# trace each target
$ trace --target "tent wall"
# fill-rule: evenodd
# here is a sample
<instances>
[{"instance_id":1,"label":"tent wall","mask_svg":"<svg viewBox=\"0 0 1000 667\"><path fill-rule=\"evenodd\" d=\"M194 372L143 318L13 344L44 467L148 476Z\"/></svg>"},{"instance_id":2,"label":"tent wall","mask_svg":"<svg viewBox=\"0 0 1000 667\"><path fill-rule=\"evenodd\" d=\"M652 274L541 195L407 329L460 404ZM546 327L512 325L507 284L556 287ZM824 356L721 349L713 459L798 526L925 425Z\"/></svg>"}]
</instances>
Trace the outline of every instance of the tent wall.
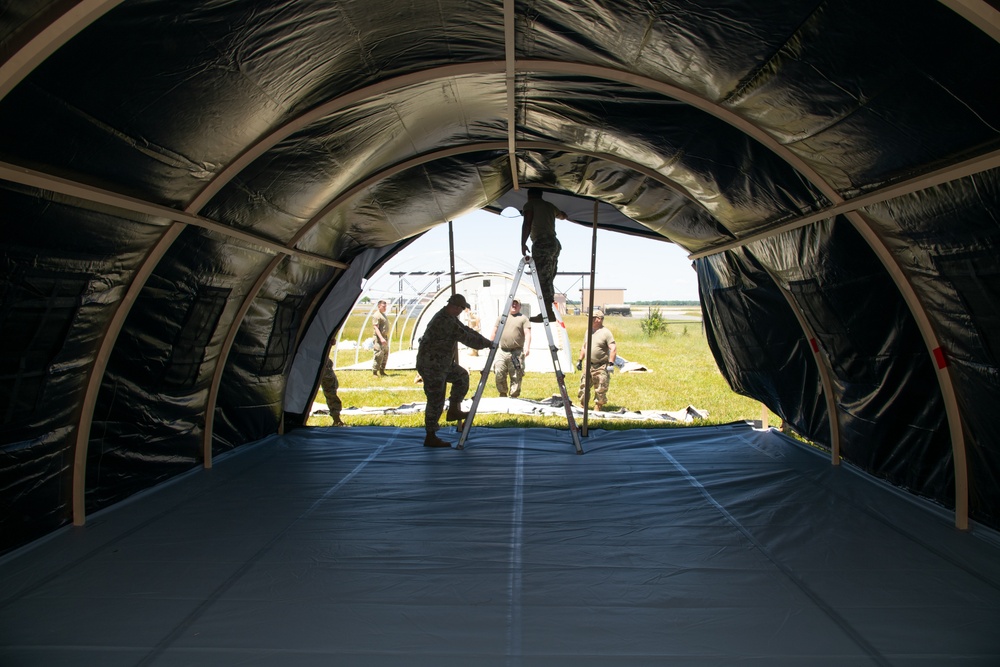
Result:
<instances>
[{"instance_id":1,"label":"tent wall","mask_svg":"<svg viewBox=\"0 0 1000 667\"><path fill-rule=\"evenodd\" d=\"M720 265L737 274L728 278L729 287L715 291L712 307L705 307L705 320L712 333L716 358L735 390L777 407L778 414L786 414L780 395L796 386L792 377L815 378L817 363L828 364L832 371L834 398L841 441L840 454L847 461L902 488L954 508L954 477L941 397L937 387L931 357L924 348L912 316L874 254L848 222L839 220L788 233L793 238L774 238L732 253L731 262L701 260L701 275ZM807 342L796 321L774 319L776 304L763 302L766 294L774 301L781 299L779 288L789 294L815 338ZM813 431L803 430L801 420L790 423L814 441L830 446L828 424L813 423ZM780 349L766 333L775 328L783 332L799 329L790 346ZM771 381L748 385L740 380L749 369L771 377ZM804 362L803 346L815 343L817 361ZM815 379L802 389L804 395L816 395L823 389ZM976 507L972 511L978 517L987 509ZM730 344L727 350L718 341L724 338Z\"/></svg>"},{"instance_id":2,"label":"tent wall","mask_svg":"<svg viewBox=\"0 0 1000 667\"><path fill-rule=\"evenodd\" d=\"M742 252L734 251L700 260L696 263L702 302L703 323L708 341L720 369L732 389L741 394L757 398L782 418L798 432L818 443L830 446L829 416L823 399L821 381L808 339L803 336L795 316L771 277Z\"/></svg>"},{"instance_id":3,"label":"tent wall","mask_svg":"<svg viewBox=\"0 0 1000 667\"><path fill-rule=\"evenodd\" d=\"M946 364L954 377L966 436L971 501L978 519L990 525L998 525L1000 506L1000 428L992 414L993 406L1000 405L1000 379L998 375L1000 280L1000 223L1000 170L995 169L866 209L866 215L889 243L925 307L942 344L940 363Z\"/></svg>"}]
</instances>

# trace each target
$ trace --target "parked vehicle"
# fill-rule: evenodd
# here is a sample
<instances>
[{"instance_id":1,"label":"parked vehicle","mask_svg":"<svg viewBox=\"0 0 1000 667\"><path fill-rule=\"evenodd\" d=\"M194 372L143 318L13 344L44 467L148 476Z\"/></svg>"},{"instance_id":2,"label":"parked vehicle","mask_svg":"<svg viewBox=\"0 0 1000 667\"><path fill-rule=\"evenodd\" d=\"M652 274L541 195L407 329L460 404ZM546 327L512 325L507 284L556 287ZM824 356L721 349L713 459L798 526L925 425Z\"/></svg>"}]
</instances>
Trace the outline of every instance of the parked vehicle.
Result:
<instances>
[{"instance_id":1,"label":"parked vehicle","mask_svg":"<svg viewBox=\"0 0 1000 667\"><path fill-rule=\"evenodd\" d=\"M623 304L607 304L602 309L606 316L618 316L631 317L632 315L630 306Z\"/></svg>"}]
</instances>

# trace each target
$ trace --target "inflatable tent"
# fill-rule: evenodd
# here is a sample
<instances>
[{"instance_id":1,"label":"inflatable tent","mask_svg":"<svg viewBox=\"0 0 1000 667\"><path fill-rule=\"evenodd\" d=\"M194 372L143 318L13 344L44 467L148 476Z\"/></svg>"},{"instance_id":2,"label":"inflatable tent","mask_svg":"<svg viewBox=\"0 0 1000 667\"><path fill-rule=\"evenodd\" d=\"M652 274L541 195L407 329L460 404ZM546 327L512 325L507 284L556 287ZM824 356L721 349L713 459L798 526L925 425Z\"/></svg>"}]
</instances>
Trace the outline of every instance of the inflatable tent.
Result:
<instances>
[{"instance_id":1,"label":"inflatable tent","mask_svg":"<svg viewBox=\"0 0 1000 667\"><path fill-rule=\"evenodd\" d=\"M596 224L685 247L697 265L704 318L719 367L735 390L763 401L799 433L870 475L950 509L958 526L1000 526L1000 429L990 416L1000 400L997 309L1000 182L1000 18L992 4L971 0L724 2L423 1L180 2L163 0L13 1L0 14L0 213L2 219L0 550L11 550L242 446L300 425L328 341L374 268L422 232L470 210L521 198L527 185L586 198L574 220L587 224L591 200L618 212Z\"/></svg>"}]
</instances>

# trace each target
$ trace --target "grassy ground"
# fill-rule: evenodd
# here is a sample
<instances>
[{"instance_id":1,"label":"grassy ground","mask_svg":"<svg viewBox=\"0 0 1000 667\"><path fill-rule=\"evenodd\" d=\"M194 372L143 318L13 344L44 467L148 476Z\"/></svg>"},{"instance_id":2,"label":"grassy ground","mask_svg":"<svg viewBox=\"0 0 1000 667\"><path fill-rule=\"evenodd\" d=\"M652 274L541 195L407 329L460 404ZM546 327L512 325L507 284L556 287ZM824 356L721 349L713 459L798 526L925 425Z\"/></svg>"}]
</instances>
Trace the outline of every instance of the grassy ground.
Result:
<instances>
[{"instance_id":1,"label":"grassy ground","mask_svg":"<svg viewBox=\"0 0 1000 667\"><path fill-rule=\"evenodd\" d=\"M685 310L663 309L664 316L670 318L666 330L649 338L641 330L642 318L609 317L606 322L616 338L619 353L627 360L643 363L652 373L613 373L605 410L681 410L691 405L709 414L708 420L695 420L694 425L716 424L761 419L762 407L759 402L733 393L715 365L700 322L675 319L688 315L701 316L696 306ZM415 371L389 371L389 377L377 378L368 371L339 370L340 397L345 407L393 407L426 400L421 387L414 383ZM482 414L476 416L476 424L484 426L535 426L566 427L566 418ZM558 386L552 373L530 373L524 377L521 398L541 400L558 394ZM407 415L344 416L344 421L351 425L423 426L423 414ZM585 337L586 317L569 315L565 319L575 358ZM590 420L596 428L628 428L673 425L665 422L635 422L623 420ZM356 340L367 312L353 314L345 325L343 340ZM566 368L569 396L575 401L581 373ZM354 350L342 350L338 360L340 366L354 363ZM309 425L331 425L330 417L317 415L308 420ZM484 396L497 397L493 378L488 381ZM479 373L472 373L470 399L479 380ZM769 412L769 423L776 426L781 421L775 414ZM362 351L359 357L361 361L371 360L371 351ZM321 391L317 400L324 401Z\"/></svg>"}]
</instances>

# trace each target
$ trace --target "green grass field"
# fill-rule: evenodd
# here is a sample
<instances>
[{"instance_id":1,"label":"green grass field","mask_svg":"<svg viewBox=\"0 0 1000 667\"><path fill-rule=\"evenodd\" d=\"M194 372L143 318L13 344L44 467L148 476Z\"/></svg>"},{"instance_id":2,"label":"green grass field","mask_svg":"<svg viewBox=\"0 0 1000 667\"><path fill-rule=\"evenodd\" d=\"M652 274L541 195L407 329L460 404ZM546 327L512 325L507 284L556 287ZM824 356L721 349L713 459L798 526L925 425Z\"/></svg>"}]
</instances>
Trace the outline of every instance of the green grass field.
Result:
<instances>
[{"instance_id":1,"label":"green grass field","mask_svg":"<svg viewBox=\"0 0 1000 667\"><path fill-rule=\"evenodd\" d=\"M699 320L691 321L675 319L685 316L701 317L697 307L661 309L665 318L670 318L665 331L651 337L645 335L641 328L642 317L610 317L605 322L615 336L619 354L630 361L638 361L650 369L650 373L613 373L605 410L681 410L690 405L709 413L708 420L695 420L692 426L761 419L762 406L759 402L733 393L715 365ZM339 395L345 407L394 407L407 403L426 401L421 386L414 383L415 371L389 371L389 377L377 378L368 371L337 370L341 388ZM486 426L566 426L566 418L483 414L476 416L476 424ZM541 400L559 393L555 377L550 373L530 373L524 377L521 398ZM423 414L409 415L345 416L344 421L350 425L423 426ZM586 316L569 315L565 319L575 359L585 336ZM595 427L614 429L678 425L659 421L591 420ZM343 340L356 340L367 311L358 310L345 325ZM570 397L575 401L581 374L573 368L565 369ZM354 350L343 350L338 359L339 365L351 365L354 359ZM332 424L330 417L317 415L309 419L308 424L322 426ZM490 378L483 396L497 397L494 381ZM474 372L470 378L470 399L479 380L479 374ZM358 360L371 360L371 352L362 350ZM769 424L778 425L781 419L769 412ZM324 401L321 391L317 400Z\"/></svg>"}]
</instances>

